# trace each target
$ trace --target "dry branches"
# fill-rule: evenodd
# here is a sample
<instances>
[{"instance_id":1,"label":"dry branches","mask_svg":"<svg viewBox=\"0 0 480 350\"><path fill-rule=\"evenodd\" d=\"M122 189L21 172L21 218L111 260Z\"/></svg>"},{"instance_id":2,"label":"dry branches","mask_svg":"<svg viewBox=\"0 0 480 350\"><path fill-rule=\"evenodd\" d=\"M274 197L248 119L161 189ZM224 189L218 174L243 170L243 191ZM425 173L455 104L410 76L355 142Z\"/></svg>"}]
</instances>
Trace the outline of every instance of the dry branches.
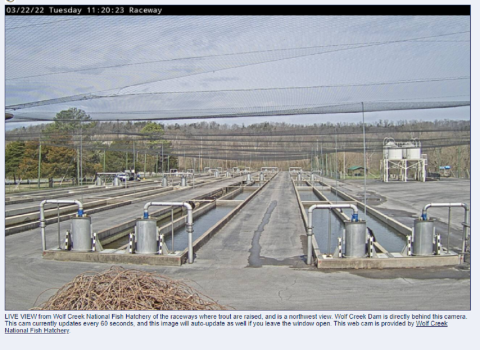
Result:
<instances>
[{"instance_id":1,"label":"dry branches","mask_svg":"<svg viewBox=\"0 0 480 350\"><path fill-rule=\"evenodd\" d=\"M79 275L72 281L60 288L57 293L39 307L33 309L40 310L224 310L228 309L194 290L182 282L173 280L159 274L136 270L127 270L120 267L113 267L106 271L99 273L87 272Z\"/></svg>"}]
</instances>

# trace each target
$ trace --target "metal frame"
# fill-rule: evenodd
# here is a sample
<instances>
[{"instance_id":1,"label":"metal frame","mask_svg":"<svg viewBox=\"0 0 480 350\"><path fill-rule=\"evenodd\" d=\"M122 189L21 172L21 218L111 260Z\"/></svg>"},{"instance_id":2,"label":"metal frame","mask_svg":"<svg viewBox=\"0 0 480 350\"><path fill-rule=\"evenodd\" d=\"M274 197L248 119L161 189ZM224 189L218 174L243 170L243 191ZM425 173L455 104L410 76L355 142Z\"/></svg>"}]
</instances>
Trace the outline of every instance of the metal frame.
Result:
<instances>
[{"instance_id":1,"label":"metal frame","mask_svg":"<svg viewBox=\"0 0 480 350\"><path fill-rule=\"evenodd\" d=\"M144 207L144 212L143 219L149 219L148 210L149 206L184 206L187 210L187 218L186 229L188 236L188 263L193 263L193 209L190 203L184 202L147 202Z\"/></svg>"},{"instance_id":2,"label":"metal frame","mask_svg":"<svg viewBox=\"0 0 480 350\"><path fill-rule=\"evenodd\" d=\"M309 266L312 262L312 258L313 246L312 242L313 230L313 211L317 209L325 209L348 208L353 209L352 221L358 221L358 209L355 205L351 204L316 204L309 207L308 211L307 232L307 263Z\"/></svg>"},{"instance_id":3,"label":"metal frame","mask_svg":"<svg viewBox=\"0 0 480 350\"><path fill-rule=\"evenodd\" d=\"M448 222L447 243L447 252L449 249L449 245L450 223L450 208L455 207L460 207L464 208L464 222L462 223L463 229L462 245L462 249L461 253L465 255L466 249L466 243L468 231L469 224L468 223L468 214L469 210L467 205L463 203L431 203L424 206L421 216L422 220L427 220L427 209L434 207L445 207L449 208Z\"/></svg>"},{"instance_id":4,"label":"metal frame","mask_svg":"<svg viewBox=\"0 0 480 350\"><path fill-rule=\"evenodd\" d=\"M78 216L82 218L84 214L83 209L83 205L80 201L76 200L43 200L40 204L40 223L42 239L42 247L43 251L46 251L46 247L45 226L46 228L44 209L44 205L48 203L49 204L76 204L78 207ZM58 206L57 209L59 210Z\"/></svg>"}]
</instances>

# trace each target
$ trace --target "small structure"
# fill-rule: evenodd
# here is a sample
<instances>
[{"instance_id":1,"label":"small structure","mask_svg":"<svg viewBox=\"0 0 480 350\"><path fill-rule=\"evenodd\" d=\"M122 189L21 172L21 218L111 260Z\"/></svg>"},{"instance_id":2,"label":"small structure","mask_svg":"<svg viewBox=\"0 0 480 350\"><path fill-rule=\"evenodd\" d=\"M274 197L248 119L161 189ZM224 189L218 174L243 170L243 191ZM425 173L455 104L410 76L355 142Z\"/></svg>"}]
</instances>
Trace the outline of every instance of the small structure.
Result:
<instances>
[{"instance_id":1,"label":"small structure","mask_svg":"<svg viewBox=\"0 0 480 350\"><path fill-rule=\"evenodd\" d=\"M289 173L290 175L300 173L302 172L302 167L289 167Z\"/></svg>"},{"instance_id":2,"label":"small structure","mask_svg":"<svg viewBox=\"0 0 480 350\"><path fill-rule=\"evenodd\" d=\"M362 166L353 166L347 169L347 174L350 176L364 176L365 174L365 168ZM367 175L368 173L368 168L366 171Z\"/></svg>"}]
</instances>

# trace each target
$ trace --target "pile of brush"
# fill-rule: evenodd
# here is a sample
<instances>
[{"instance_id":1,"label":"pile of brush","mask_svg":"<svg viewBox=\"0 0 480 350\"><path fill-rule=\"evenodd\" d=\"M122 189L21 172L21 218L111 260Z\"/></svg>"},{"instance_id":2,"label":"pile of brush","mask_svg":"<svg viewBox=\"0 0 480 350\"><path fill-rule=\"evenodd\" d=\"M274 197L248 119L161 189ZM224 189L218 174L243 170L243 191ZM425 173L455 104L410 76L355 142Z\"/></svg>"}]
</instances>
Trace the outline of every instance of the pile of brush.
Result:
<instances>
[{"instance_id":1,"label":"pile of brush","mask_svg":"<svg viewBox=\"0 0 480 350\"><path fill-rule=\"evenodd\" d=\"M136 270L130 270L119 267L113 267L106 271L98 273L87 272L79 275L72 281L60 288L57 293L39 307L33 308L37 310L227 310L227 308L191 288L182 282L174 280L159 274Z\"/></svg>"}]
</instances>

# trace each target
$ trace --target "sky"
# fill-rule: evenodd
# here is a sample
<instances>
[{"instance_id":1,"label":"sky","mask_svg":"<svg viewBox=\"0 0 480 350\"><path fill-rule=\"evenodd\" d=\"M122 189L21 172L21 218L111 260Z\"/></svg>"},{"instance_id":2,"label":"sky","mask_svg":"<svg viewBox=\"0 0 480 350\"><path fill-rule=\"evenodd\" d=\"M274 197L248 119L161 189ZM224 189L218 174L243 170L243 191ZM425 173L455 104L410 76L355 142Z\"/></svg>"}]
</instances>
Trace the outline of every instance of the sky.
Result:
<instances>
[{"instance_id":1,"label":"sky","mask_svg":"<svg viewBox=\"0 0 480 350\"><path fill-rule=\"evenodd\" d=\"M94 120L154 119L230 115L238 118L215 120L220 123L250 124L265 121L309 124L329 121L356 122L362 117L359 113L340 113L346 110L360 112L363 101L367 122L379 119L470 119L470 81L470 16L324 16L267 16L89 17L85 16L39 17L5 16L6 106L16 106L14 123L6 123L6 129L26 125L18 123L36 120L51 120L57 112L72 107L84 109ZM411 111L412 104L420 105L424 103L444 103L465 107ZM393 107L407 110L402 111L387 111ZM331 111L332 107L339 114L322 114ZM245 117L261 113L261 117Z\"/></svg>"}]
</instances>

